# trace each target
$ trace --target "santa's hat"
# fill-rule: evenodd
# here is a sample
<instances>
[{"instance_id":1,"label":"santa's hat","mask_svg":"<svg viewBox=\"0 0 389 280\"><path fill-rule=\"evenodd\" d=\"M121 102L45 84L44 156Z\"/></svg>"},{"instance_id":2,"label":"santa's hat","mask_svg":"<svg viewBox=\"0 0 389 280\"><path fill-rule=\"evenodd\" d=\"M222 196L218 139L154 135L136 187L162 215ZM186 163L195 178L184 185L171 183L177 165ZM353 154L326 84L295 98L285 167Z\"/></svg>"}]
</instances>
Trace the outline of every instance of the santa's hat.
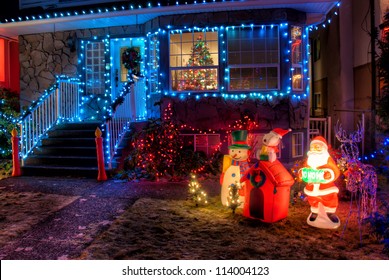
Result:
<instances>
[{"instance_id":1,"label":"santa's hat","mask_svg":"<svg viewBox=\"0 0 389 280\"><path fill-rule=\"evenodd\" d=\"M273 133L278 134L281 139L285 134L286 134L291 131L291 129L287 129L287 130L280 128L274 128L272 131Z\"/></svg>"},{"instance_id":2,"label":"santa's hat","mask_svg":"<svg viewBox=\"0 0 389 280\"><path fill-rule=\"evenodd\" d=\"M328 144L325 138L321 136L317 136L313 138L311 142L311 144L318 143L319 143L325 147L325 149L329 150L328 149Z\"/></svg>"}]
</instances>

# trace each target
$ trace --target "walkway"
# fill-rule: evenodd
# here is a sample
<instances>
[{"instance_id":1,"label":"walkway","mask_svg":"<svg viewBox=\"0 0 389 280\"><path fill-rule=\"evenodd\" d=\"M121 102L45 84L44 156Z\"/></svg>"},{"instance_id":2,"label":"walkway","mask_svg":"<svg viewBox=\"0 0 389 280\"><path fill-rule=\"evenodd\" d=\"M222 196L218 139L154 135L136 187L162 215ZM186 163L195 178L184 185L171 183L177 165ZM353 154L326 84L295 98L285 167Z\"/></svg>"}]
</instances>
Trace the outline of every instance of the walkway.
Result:
<instances>
[{"instance_id":1,"label":"walkway","mask_svg":"<svg viewBox=\"0 0 389 280\"><path fill-rule=\"evenodd\" d=\"M97 235L109 227L111 223L140 197L148 197L166 199L185 199L187 195L187 182L176 183L168 182L163 183L149 182L143 182L139 183L109 180L102 182L92 179L56 178L34 177L13 177L0 181L0 189L19 192L36 192L50 194L58 194L68 196L77 196L76 200L32 227L29 231L0 249L0 259L12 259L23 260L30 259L49 260L77 258L85 247L89 245Z\"/></svg>"}]
</instances>

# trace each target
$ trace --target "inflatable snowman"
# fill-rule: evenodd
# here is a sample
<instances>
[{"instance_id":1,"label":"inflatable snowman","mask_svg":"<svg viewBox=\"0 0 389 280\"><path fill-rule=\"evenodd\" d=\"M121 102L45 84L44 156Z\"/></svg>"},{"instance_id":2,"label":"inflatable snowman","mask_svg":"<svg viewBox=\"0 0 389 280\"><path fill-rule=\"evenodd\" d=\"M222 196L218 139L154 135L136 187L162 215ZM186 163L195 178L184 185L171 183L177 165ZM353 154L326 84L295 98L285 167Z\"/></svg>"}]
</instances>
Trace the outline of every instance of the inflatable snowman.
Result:
<instances>
[{"instance_id":1,"label":"inflatable snowman","mask_svg":"<svg viewBox=\"0 0 389 280\"><path fill-rule=\"evenodd\" d=\"M247 130L239 130L231 132L232 140L232 144L228 148L229 155L224 155L223 162L223 167L221 176L220 180L221 186L221 201L224 206L228 205L229 190L229 186L233 184L241 184L241 188L239 192L239 200L241 203L239 207L242 208L244 203L244 187L240 181L240 180L243 175L249 168L248 160L249 156L249 151L251 148L247 143Z\"/></svg>"}]
</instances>

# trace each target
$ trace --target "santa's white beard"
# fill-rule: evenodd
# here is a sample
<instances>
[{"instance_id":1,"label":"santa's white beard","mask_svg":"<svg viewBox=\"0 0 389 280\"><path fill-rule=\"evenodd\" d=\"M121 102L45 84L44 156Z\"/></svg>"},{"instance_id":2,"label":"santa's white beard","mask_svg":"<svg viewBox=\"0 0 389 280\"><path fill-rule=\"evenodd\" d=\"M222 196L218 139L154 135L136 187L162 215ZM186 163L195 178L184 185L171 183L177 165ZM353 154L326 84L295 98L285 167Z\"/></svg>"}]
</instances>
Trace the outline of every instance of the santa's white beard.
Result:
<instances>
[{"instance_id":1,"label":"santa's white beard","mask_svg":"<svg viewBox=\"0 0 389 280\"><path fill-rule=\"evenodd\" d=\"M315 169L328 163L328 159L330 156L327 150L319 153L318 152L314 152L308 151L307 156L308 154L308 158L307 163L310 167Z\"/></svg>"}]
</instances>

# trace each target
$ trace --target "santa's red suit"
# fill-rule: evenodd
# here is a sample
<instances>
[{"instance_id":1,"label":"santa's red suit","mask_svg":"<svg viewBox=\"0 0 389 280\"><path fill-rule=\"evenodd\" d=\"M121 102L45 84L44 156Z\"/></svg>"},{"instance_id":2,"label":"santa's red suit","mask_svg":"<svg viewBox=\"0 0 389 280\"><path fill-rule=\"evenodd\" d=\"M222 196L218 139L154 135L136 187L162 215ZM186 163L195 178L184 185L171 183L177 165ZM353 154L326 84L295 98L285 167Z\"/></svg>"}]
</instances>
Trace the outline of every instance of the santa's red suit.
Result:
<instances>
[{"instance_id":1,"label":"santa's red suit","mask_svg":"<svg viewBox=\"0 0 389 280\"><path fill-rule=\"evenodd\" d=\"M326 140L322 137L318 136L311 141L310 150L308 154L307 166L319 170L324 170L324 183L308 183L303 191L307 196L308 201L311 207L311 212L317 214L319 211L319 202L321 202L326 213L335 213L338 205L338 194L339 190L334 183L340 175L340 170L335 162L328 152L328 148ZM320 157L320 160L316 159Z\"/></svg>"}]
</instances>

